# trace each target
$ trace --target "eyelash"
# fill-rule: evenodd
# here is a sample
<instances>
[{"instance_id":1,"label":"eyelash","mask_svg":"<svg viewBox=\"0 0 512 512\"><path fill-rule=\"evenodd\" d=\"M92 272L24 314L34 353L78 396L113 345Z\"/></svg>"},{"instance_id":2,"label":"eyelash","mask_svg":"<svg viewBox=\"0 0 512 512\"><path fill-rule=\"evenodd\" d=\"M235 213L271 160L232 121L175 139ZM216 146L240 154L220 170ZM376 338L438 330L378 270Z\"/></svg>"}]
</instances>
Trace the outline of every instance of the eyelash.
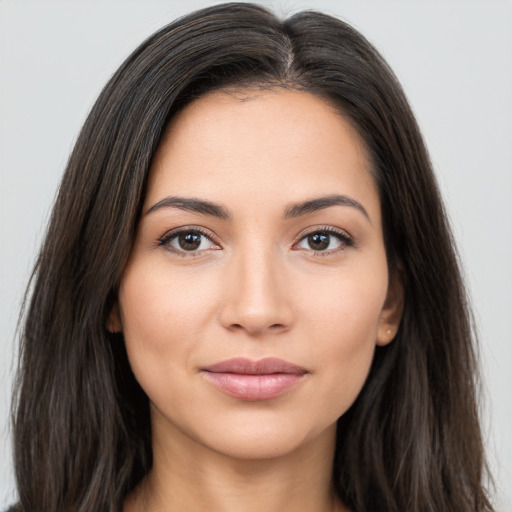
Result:
<instances>
[{"instance_id":1,"label":"eyelash","mask_svg":"<svg viewBox=\"0 0 512 512\"><path fill-rule=\"evenodd\" d=\"M180 228L176 230L172 230L163 234L158 240L157 246L164 247L168 250L180 256L185 257L196 257L200 255L202 251L191 251L179 250L169 245L173 239L182 234L193 233L199 234L203 236L215 244L220 245L211 234L207 232L201 228L197 227L192 227L188 228Z\"/></svg>"},{"instance_id":2,"label":"eyelash","mask_svg":"<svg viewBox=\"0 0 512 512\"><path fill-rule=\"evenodd\" d=\"M299 241L294 244L295 246L310 236L316 234L327 234L336 238L341 242L341 247L327 251L318 251L312 250L314 255L322 257L329 256L339 252L344 251L348 248L355 247L355 241L346 231L330 226L324 226L320 227L317 227L308 232L307 232L300 237Z\"/></svg>"},{"instance_id":3,"label":"eyelash","mask_svg":"<svg viewBox=\"0 0 512 512\"><path fill-rule=\"evenodd\" d=\"M348 233L343 230L329 226L324 226L314 229L302 235L297 242L293 244L293 248L310 236L316 234L325 234L336 237L341 243L340 247L333 250L325 251L311 250L313 255L323 257L328 256L355 246L355 241ZM202 235L216 245L220 245L212 235L201 228L197 227L191 227L189 228L181 228L164 233L157 241L157 246L165 248L182 257L195 257L200 256L203 251L190 251L180 250L170 246L170 242L179 235L189 233L194 233Z\"/></svg>"}]
</instances>

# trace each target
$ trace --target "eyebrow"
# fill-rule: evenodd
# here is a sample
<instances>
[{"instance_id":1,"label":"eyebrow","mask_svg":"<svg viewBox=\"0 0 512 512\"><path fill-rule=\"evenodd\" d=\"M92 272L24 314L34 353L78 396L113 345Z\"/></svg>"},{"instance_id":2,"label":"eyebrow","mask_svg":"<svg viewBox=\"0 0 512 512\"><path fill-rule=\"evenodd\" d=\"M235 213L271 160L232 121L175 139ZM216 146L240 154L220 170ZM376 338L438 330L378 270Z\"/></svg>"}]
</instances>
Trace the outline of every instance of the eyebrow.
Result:
<instances>
[{"instance_id":1,"label":"eyebrow","mask_svg":"<svg viewBox=\"0 0 512 512\"><path fill-rule=\"evenodd\" d=\"M165 208L176 208L181 210L193 212L216 217L221 219L228 220L232 218L230 211L224 206L216 203L196 198L188 198L176 196L167 196L153 205L147 210L146 215L153 213L155 211ZM284 218L289 219L294 218L334 206L345 206L354 208L359 211L371 222L370 218L365 208L357 200L345 195L331 195L304 201L297 204L291 205L285 209Z\"/></svg>"},{"instance_id":2,"label":"eyebrow","mask_svg":"<svg viewBox=\"0 0 512 512\"><path fill-rule=\"evenodd\" d=\"M231 215L228 209L221 205L209 201L193 198L188 198L173 196L169 196L159 201L150 207L146 213L146 215L163 208L175 208L179 209L217 217L223 219L230 219Z\"/></svg>"},{"instance_id":3,"label":"eyebrow","mask_svg":"<svg viewBox=\"0 0 512 512\"><path fill-rule=\"evenodd\" d=\"M364 207L357 200L345 195L331 195L305 201L291 206L285 210L284 216L286 219L293 218L330 207L335 206L345 206L354 208L359 211L371 222L369 215Z\"/></svg>"}]
</instances>

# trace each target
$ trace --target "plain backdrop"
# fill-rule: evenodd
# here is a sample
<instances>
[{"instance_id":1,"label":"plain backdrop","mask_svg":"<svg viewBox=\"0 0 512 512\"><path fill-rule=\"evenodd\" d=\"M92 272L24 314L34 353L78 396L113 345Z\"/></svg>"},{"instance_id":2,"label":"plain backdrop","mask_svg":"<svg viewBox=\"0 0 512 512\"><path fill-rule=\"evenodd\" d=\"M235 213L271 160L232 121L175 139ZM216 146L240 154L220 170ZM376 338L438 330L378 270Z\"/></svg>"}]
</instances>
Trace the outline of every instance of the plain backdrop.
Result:
<instances>
[{"instance_id":1,"label":"plain backdrop","mask_svg":"<svg viewBox=\"0 0 512 512\"><path fill-rule=\"evenodd\" d=\"M453 225L474 305L481 338L481 359L484 382L483 420L488 451L497 484L497 510L512 511L512 323L512 1L457 1L446 0L392 1L281 0L260 2L284 16L308 7L335 14L354 25L383 53L401 81L423 130ZM0 0L0 509L15 500L8 421L10 396L16 357L15 328L21 298L37 251L60 177L80 127L104 83L124 59L149 34L183 13L218 2L207 1L147 0L48 1ZM436 251L435 239L430 250Z\"/></svg>"}]
</instances>

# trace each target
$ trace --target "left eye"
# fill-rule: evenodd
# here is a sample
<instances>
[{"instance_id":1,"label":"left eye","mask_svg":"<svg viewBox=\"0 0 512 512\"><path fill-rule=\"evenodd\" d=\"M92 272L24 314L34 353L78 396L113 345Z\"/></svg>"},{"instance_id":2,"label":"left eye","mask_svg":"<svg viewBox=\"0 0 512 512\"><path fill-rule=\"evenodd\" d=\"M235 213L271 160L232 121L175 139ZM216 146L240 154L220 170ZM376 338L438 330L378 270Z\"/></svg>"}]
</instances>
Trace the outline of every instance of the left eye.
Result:
<instances>
[{"instance_id":1,"label":"left eye","mask_svg":"<svg viewBox=\"0 0 512 512\"><path fill-rule=\"evenodd\" d=\"M341 234L327 231L318 231L309 234L302 238L297 246L302 249L306 249L321 252L329 252L340 248L345 245L349 245L349 238Z\"/></svg>"},{"instance_id":2,"label":"left eye","mask_svg":"<svg viewBox=\"0 0 512 512\"><path fill-rule=\"evenodd\" d=\"M187 230L172 233L164 237L160 240L159 245L165 245L179 252L197 252L214 248L216 248L216 246L211 239L201 232L197 230Z\"/></svg>"}]
</instances>

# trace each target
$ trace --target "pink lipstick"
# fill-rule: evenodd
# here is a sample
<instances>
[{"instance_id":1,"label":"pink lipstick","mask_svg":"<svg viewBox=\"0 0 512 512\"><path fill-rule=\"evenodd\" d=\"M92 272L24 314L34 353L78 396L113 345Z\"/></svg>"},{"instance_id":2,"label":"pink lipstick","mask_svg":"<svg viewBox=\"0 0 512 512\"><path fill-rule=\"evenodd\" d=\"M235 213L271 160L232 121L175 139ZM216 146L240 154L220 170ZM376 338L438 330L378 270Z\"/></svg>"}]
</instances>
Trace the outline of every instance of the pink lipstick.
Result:
<instances>
[{"instance_id":1,"label":"pink lipstick","mask_svg":"<svg viewBox=\"0 0 512 512\"><path fill-rule=\"evenodd\" d=\"M206 379L220 390L226 394L243 400L258 401L276 398L295 387L304 377L308 373L306 369L277 358L265 358L258 361L253 361L243 358L228 359L201 369Z\"/></svg>"}]
</instances>

